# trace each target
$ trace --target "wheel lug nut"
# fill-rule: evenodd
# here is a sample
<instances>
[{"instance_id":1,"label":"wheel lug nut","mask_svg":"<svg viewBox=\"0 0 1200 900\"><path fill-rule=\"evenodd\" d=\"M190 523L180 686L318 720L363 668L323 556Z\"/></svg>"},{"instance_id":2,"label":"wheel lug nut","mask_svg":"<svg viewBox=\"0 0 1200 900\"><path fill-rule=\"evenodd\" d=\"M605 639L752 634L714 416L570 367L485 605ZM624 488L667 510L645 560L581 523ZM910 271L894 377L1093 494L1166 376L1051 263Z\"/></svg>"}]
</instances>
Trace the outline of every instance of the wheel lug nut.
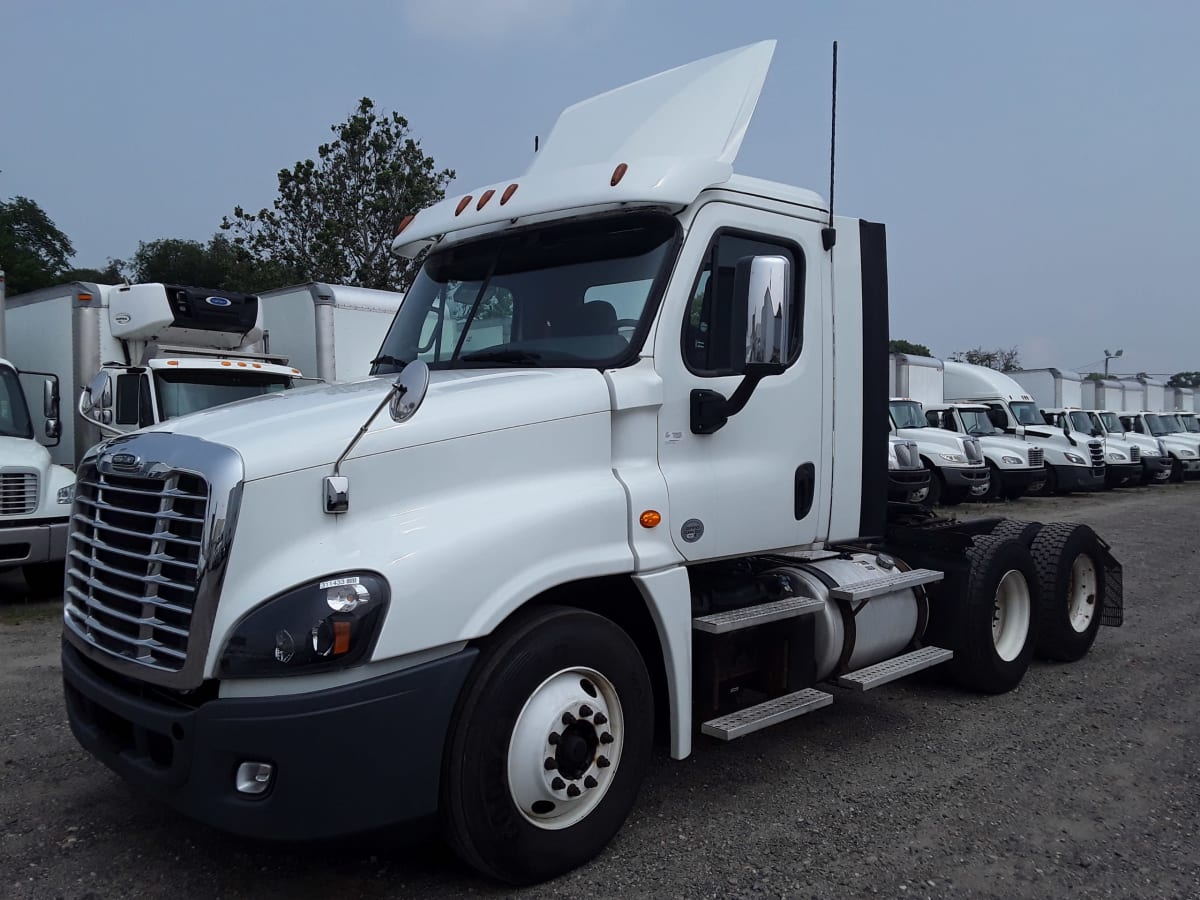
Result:
<instances>
[{"instance_id":1,"label":"wheel lug nut","mask_svg":"<svg viewBox=\"0 0 1200 900\"><path fill-rule=\"evenodd\" d=\"M576 721L575 717L569 712L564 712L561 718L561 720L564 726L568 726L572 724Z\"/></svg>"},{"instance_id":2,"label":"wheel lug nut","mask_svg":"<svg viewBox=\"0 0 1200 900\"><path fill-rule=\"evenodd\" d=\"M592 711L590 707L585 704L580 707L579 712L579 716L582 718L587 718L592 715Z\"/></svg>"},{"instance_id":3,"label":"wheel lug nut","mask_svg":"<svg viewBox=\"0 0 1200 900\"><path fill-rule=\"evenodd\" d=\"M601 734L599 739L602 744L611 744L614 740L613 736L610 733L606 732Z\"/></svg>"},{"instance_id":4,"label":"wheel lug nut","mask_svg":"<svg viewBox=\"0 0 1200 900\"><path fill-rule=\"evenodd\" d=\"M597 766L601 768L605 768L610 765L610 761L604 756L598 756L596 760Z\"/></svg>"},{"instance_id":5,"label":"wheel lug nut","mask_svg":"<svg viewBox=\"0 0 1200 900\"><path fill-rule=\"evenodd\" d=\"M556 732L551 732L549 735L547 740L549 744L553 746L558 744L560 739L560 735Z\"/></svg>"},{"instance_id":6,"label":"wheel lug nut","mask_svg":"<svg viewBox=\"0 0 1200 900\"><path fill-rule=\"evenodd\" d=\"M607 717L602 713L597 713L593 720L594 724L599 725L603 725L607 723Z\"/></svg>"},{"instance_id":7,"label":"wheel lug nut","mask_svg":"<svg viewBox=\"0 0 1200 900\"><path fill-rule=\"evenodd\" d=\"M585 778L584 782L585 788L592 789L597 787L598 783L595 778L589 775Z\"/></svg>"},{"instance_id":8,"label":"wheel lug nut","mask_svg":"<svg viewBox=\"0 0 1200 900\"><path fill-rule=\"evenodd\" d=\"M572 784L567 787L567 796L573 798L578 797L581 793L581 791L577 785Z\"/></svg>"},{"instance_id":9,"label":"wheel lug nut","mask_svg":"<svg viewBox=\"0 0 1200 900\"><path fill-rule=\"evenodd\" d=\"M551 783L551 788L556 791L560 791L564 789L566 785L562 778L556 776Z\"/></svg>"},{"instance_id":10,"label":"wheel lug nut","mask_svg":"<svg viewBox=\"0 0 1200 900\"><path fill-rule=\"evenodd\" d=\"M544 764L544 768L548 771L557 769L557 762L555 758L551 757L546 757Z\"/></svg>"}]
</instances>

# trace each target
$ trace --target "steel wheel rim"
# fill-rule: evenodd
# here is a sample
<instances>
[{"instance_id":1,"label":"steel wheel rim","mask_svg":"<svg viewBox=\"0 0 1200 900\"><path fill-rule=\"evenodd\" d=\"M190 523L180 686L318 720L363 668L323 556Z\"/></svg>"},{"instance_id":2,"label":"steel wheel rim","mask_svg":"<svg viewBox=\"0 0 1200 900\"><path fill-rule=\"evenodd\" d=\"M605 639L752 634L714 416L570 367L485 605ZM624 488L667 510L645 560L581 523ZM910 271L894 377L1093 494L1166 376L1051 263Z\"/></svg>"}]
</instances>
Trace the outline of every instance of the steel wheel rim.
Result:
<instances>
[{"instance_id":1,"label":"steel wheel rim","mask_svg":"<svg viewBox=\"0 0 1200 900\"><path fill-rule=\"evenodd\" d=\"M992 634L995 651L1004 662L1011 662L1019 656L1027 641L1031 615L1031 605L1029 587L1024 575L1016 569L1006 572L997 585L993 602Z\"/></svg>"},{"instance_id":2,"label":"steel wheel rim","mask_svg":"<svg viewBox=\"0 0 1200 900\"><path fill-rule=\"evenodd\" d=\"M523 817L534 826L548 830L561 830L580 822L596 808L612 784L619 766L624 739L624 724L620 700L612 683L603 675L589 668L573 667L552 674L533 691L517 717L508 746L507 771L510 796Z\"/></svg>"},{"instance_id":3,"label":"steel wheel rim","mask_svg":"<svg viewBox=\"0 0 1200 900\"><path fill-rule=\"evenodd\" d=\"M1095 564L1087 554L1081 554L1073 560L1067 598L1069 621L1073 630L1078 633L1086 633L1096 615L1097 587L1097 577Z\"/></svg>"}]
</instances>

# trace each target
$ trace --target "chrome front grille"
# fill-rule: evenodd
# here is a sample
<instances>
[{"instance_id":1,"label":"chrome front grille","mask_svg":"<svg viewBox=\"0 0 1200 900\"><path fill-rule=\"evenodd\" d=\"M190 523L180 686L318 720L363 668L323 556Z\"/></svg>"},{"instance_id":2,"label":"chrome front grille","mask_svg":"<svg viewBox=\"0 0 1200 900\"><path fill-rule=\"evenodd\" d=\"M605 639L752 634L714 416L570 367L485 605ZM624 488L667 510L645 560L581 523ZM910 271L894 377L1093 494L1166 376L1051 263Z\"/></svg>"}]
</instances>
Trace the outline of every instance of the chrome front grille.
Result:
<instances>
[{"instance_id":1,"label":"chrome front grille","mask_svg":"<svg viewBox=\"0 0 1200 900\"><path fill-rule=\"evenodd\" d=\"M2 472L0 476L0 515L22 515L34 512L38 505L39 489L39 480L37 472Z\"/></svg>"},{"instance_id":2,"label":"chrome front grille","mask_svg":"<svg viewBox=\"0 0 1200 900\"><path fill-rule=\"evenodd\" d=\"M187 660L190 633L202 571L204 527L209 500L209 485L203 477L191 473L159 469L151 476L99 471L95 465L84 464L79 470L68 546L65 606L66 622L85 640L109 653L146 666L178 672Z\"/></svg>"},{"instance_id":3,"label":"chrome front grille","mask_svg":"<svg viewBox=\"0 0 1200 900\"><path fill-rule=\"evenodd\" d=\"M1130 461L1133 463L1140 463L1141 459L1141 448L1135 445L1130 447Z\"/></svg>"},{"instance_id":4,"label":"chrome front grille","mask_svg":"<svg viewBox=\"0 0 1200 900\"><path fill-rule=\"evenodd\" d=\"M1036 447L1031 449L1030 448L1028 455L1030 468L1041 468L1044 464L1044 449Z\"/></svg>"},{"instance_id":5,"label":"chrome front grille","mask_svg":"<svg viewBox=\"0 0 1200 900\"><path fill-rule=\"evenodd\" d=\"M1103 444L1099 441L1088 441L1088 446L1090 454L1090 461L1093 468L1105 465L1105 456Z\"/></svg>"},{"instance_id":6,"label":"chrome front grille","mask_svg":"<svg viewBox=\"0 0 1200 900\"><path fill-rule=\"evenodd\" d=\"M968 462L975 464L982 464L984 460L982 449L980 444L977 438L968 438L963 441Z\"/></svg>"},{"instance_id":7,"label":"chrome front grille","mask_svg":"<svg viewBox=\"0 0 1200 900\"><path fill-rule=\"evenodd\" d=\"M902 442L894 442L894 448L899 468L904 469L917 469L923 467L920 460L918 447L915 442L907 441Z\"/></svg>"}]
</instances>

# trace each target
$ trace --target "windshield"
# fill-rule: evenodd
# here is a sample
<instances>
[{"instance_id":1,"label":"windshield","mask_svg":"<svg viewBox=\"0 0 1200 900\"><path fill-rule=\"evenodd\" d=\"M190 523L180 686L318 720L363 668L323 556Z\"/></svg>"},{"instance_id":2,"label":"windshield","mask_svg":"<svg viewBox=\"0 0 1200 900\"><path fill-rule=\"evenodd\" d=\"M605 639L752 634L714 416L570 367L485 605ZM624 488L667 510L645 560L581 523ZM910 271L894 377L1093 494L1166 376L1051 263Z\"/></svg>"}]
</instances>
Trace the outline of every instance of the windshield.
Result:
<instances>
[{"instance_id":1,"label":"windshield","mask_svg":"<svg viewBox=\"0 0 1200 900\"><path fill-rule=\"evenodd\" d=\"M967 433L973 435L991 435L1001 433L993 425L985 410L964 410L960 409L959 414Z\"/></svg>"},{"instance_id":2,"label":"windshield","mask_svg":"<svg viewBox=\"0 0 1200 900\"><path fill-rule=\"evenodd\" d=\"M1024 401L1010 402L1010 408L1014 416L1019 424L1024 425L1044 426L1046 424L1035 403Z\"/></svg>"},{"instance_id":3,"label":"windshield","mask_svg":"<svg viewBox=\"0 0 1200 900\"><path fill-rule=\"evenodd\" d=\"M214 371L199 369L178 369L166 371L160 370L155 372L160 418L165 420L236 401L284 390L291 386L291 379L283 375L222 370Z\"/></svg>"},{"instance_id":4,"label":"windshield","mask_svg":"<svg viewBox=\"0 0 1200 900\"><path fill-rule=\"evenodd\" d=\"M1163 427L1170 433L1181 433L1186 431L1182 424L1176 416L1172 414L1159 414L1158 418Z\"/></svg>"},{"instance_id":5,"label":"windshield","mask_svg":"<svg viewBox=\"0 0 1200 900\"><path fill-rule=\"evenodd\" d=\"M648 330L677 248L679 229L676 220L664 214L630 214L567 224L560 223L487 238L431 255L423 265L387 335L371 374L388 374L419 358L435 369L504 365L609 367L630 359Z\"/></svg>"},{"instance_id":6,"label":"windshield","mask_svg":"<svg viewBox=\"0 0 1200 900\"><path fill-rule=\"evenodd\" d=\"M21 384L16 373L8 367L1 367L0 372L0 436L7 436L33 439L32 425Z\"/></svg>"},{"instance_id":7,"label":"windshield","mask_svg":"<svg viewBox=\"0 0 1200 900\"><path fill-rule=\"evenodd\" d=\"M1097 426L1088 413L1081 411L1074 411L1069 414L1072 429L1089 435Z\"/></svg>"},{"instance_id":8,"label":"windshield","mask_svg":"<svg viewBox=\"0 0 1200 900\"><path fill-rule=\"evenodd\" d=\"M925 428L928 424L922 412L921 405L914 401L890 401L891 416L897 428Z\"/></svg>"},{"instance_id":9,"label":"windshield","mask_svg":"<svg viewBox=\"0 0 1200 900\"><path fill-rule=\"evenodd\" d=\"M1111 434L1123 434L1125 430L1116 414L1111 412L1101 412L1099 416L1103 424L1104 429Z\"/></svg>"},{"instance_id":10,"label":"windshield","mask_svg":"<svg viewBox=\"0 0 1200 900\"><path fill-rule=\"evenodd\" d=\"M1158 416L1151 414L1144 414L1143 417L1152 435L1157 436L1161 436L1169 433L1169 431L1160 420Z\"/></svg>"},{"instance_id":11,"label":"windshield","mask_svg":"<svg viewBox=\"0 0 1200 900\"><path fill-rule=\"evenodd\" d=\"M1191 433L1200 433L1200 424L1194 416L1180 416L1179 418L1187 431Z\"/></svg>"}]
</instances>

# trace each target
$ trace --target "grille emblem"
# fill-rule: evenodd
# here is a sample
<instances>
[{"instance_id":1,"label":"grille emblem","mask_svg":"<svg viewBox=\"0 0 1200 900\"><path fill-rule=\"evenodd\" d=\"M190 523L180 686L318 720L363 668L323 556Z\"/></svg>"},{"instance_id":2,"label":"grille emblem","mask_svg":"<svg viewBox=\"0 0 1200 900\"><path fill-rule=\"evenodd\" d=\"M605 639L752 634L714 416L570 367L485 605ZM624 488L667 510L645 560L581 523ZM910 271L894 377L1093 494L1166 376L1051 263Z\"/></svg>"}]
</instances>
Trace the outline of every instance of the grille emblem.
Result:
<instances>
[{"instance_id":1,"label":"grille emblem","mask_svg":"<svg viewBox=\"0 0 1200 900\"><path fill-rule=\"evenodd\" d=\"M140 464L139 458L133 454L129 453L116 453L110 459L111 465L116 468L128 470L133 470L138 468Z\"/></svg>"}]
</instances>

